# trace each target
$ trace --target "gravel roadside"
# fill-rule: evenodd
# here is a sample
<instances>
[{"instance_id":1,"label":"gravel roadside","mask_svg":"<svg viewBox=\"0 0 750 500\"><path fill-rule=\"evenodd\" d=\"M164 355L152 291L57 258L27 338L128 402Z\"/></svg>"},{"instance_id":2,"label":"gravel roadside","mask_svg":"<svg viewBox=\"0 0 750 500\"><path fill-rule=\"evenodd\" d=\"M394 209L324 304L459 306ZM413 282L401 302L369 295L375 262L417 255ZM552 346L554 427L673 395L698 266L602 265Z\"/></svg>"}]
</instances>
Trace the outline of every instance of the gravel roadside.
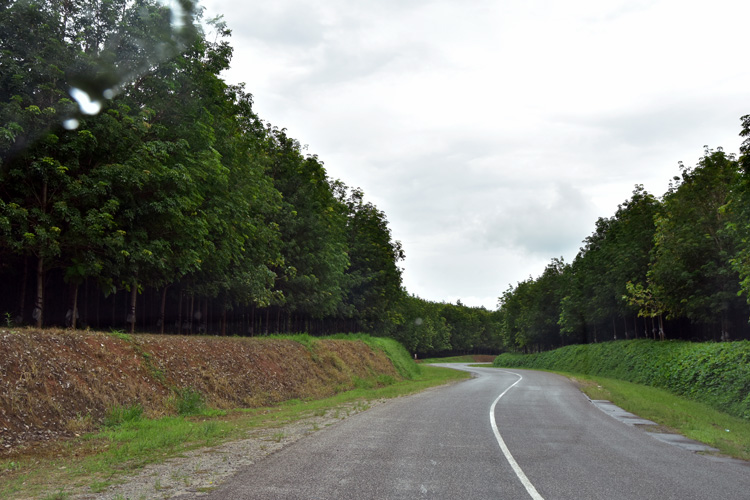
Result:
<instances>
[{"instance_id":1,"label":"gravel roadside","mask_svg":"<svg viewBox=\"0 0 750 500\"><path fill-rule=\"evenodd\" d=\"M246 439L224 443L216 447L199 449L157 464L148 465L133 475L121 479L121 483L111 486L101 493L81 492L70 497L76 500L136 500L167 499L186 494L197 495L210 492L222 482L243 468L256 463L271 454L311 434L324 429L354 415L388 401L384 399L370 401L364 405L360 402L343 405L328 411L325 415L308 417L285 425L250 430Z\"/></svg>"}]
</instances>

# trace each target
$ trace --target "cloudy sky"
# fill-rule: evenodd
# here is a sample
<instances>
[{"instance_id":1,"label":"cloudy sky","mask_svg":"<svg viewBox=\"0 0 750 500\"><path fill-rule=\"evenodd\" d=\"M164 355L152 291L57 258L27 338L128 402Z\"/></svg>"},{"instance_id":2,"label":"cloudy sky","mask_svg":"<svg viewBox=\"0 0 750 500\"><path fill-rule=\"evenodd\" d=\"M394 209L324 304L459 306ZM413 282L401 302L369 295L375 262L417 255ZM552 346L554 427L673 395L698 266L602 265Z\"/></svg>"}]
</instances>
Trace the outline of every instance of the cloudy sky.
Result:
<instances>
[{"instance_id":1,"label":"cloudy sky","mask_svg":"<svg viewBox=\"0 0 750 500\"><path fill-rule=\"evenodd\" d=\"M245 84L262 119L283 128L323 160L330 176L358 188L387 215L394 237L405 247L404 282L408 291L425 299L496 308L497 298L508 286L540 273L554 256L571 262L598 217L610 217L638 183L659 197L678 170L678 161L695 165L705 146L738 152L740 116L750 113L750 67L747 63L747 20L750 16L750 3L737 0L690 1L676 0L386 0L201 0L207 18L222 14L233 34L234 58L226 81Z\"/></svg>"}]
</instances>

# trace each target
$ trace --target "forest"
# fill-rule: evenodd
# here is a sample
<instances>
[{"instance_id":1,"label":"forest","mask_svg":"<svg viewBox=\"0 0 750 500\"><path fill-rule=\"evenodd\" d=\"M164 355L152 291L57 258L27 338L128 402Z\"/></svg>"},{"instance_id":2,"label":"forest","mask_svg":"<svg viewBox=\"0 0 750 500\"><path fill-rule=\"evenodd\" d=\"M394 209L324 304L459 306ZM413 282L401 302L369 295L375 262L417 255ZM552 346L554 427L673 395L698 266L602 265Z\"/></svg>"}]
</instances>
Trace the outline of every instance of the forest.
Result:
<instances>
[{"instance_id":1,"label":"forest","mask_svg":"<svg viewBox=\"0 0 750 500\"><path fill-rule=\"evenodd\" d=\"M431 302L409 294L402 284L403 245L392 236L386 215L367 199L364 192L328 176L323 161L292 137L253 112L253 96L241 85L228 85L220 76L232 61L231 33L221 18L205 19L193 1L172 2L172 10L159 0L4 0L0 9L0 308L3 324L122 330L170 334L253 335L298 332L314 334L362 332L393 337L419 355L545 350L568 344L643 337L718 340L750 338L750 115L742 117L740 158L708 147L694 167L681 165L667 192L659 199L639 185L611 218L600 218L572 263L554 258L539 277L520 282L503 292L496 311L456 304Z\"/></svg>"},{"instance_id":2,"label":"forest","mask_svg":"<svg viewBox=\"0 0 750 500\"><path fill-rule=\"evenodd\" d=\"M724 341L750 338L748 299L750 292L750 114L741 118L742 143L739 157L706 147L703 155L694 166L679 165L680 175L674 176L666 193L660 199L636 185L630 199L621 204L613 217L597 219L595 231L588 238L571 264L554 258L537 279L530 278L506 290L500 298L501 336L507 349L523 351L542 351L563 345L640 338Z\"/></svg>"},{"instance_id":3,"label":"forest","mask_svg":"<svg viewBox=\"0 0 750 500\"><path fill-rule=\"evenodd\" d=\"M206 20L193 2L185 0L168 7L156 0L30 0L4 1L0 15L0 310L4 324L123 330L178 334L251 335L296 332L312 333L365 332L397 338L414 353L459 352L499 352L500 339L496 312L455 304L437 304L409 295L402 285L403 246L392 238L386 215L368 200L362 190L328 177L323 162L287 133L254 114L252 95L241 86L228 84L219 76L231 63L230 31L220 18Z\"/></svg>"}]
</instances>

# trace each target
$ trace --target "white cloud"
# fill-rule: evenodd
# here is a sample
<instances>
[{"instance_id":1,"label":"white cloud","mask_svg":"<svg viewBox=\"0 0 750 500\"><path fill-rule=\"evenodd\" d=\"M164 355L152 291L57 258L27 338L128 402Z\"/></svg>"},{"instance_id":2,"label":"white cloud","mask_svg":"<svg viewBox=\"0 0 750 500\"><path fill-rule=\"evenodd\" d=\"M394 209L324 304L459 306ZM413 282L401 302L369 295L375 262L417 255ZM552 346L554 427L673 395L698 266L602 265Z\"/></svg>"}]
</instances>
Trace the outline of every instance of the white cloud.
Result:
<instances>
[{"instance_id":1,"label":"white cloud","mask_svg":"<svg viewBox=\"0 0 750 500\"><path fill-rule=\"evenodd\" d=\"M638 182L659 197L681 161L693 165L706 145L737 151L740 116L749 112L750 73L745 62L745 25L750 6L735 0L715 0L710 6L674 0L573 0L564 3L547 0L504 1L392 0L364 3L335 0L284 0L255 4L233 0L204 0L209 16L223 13L233 33L235 55L226 79L246 82L260 116L290 133L324 161L331 176L362 189L388 216L395 238L403 241L407 256L405 282L408 290L431 300L457 300L493 307L507 285L541 273L549 259L563 255L570 260L599 217L610 217Z\"/></svg>"}]
</instances>

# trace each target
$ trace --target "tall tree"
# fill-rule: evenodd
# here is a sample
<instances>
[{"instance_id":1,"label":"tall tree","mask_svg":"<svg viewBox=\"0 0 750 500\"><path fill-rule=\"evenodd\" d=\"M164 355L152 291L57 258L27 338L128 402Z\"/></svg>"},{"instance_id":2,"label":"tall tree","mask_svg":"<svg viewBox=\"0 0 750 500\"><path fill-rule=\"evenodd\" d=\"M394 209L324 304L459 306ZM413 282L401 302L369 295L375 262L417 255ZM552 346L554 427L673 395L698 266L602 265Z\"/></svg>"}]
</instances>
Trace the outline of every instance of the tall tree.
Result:
<instances>
[{"instance_id":1,"label":"tall tree","mask_svg":"<svg viewBox=\"0 0 750 500\"><path fill-rule=\"evenodd\" d=\"M299 142L288 137L285 130L269 128L268 154L270 161L269 171L276 187L282 196L282 209L279 214L279 226L283 243L282 250L285 269L279 273L283 278L277 283L284 295L285 306L290 313L300 313L313 318L319 318L335 315L341 310L344 290L345 272L349 265L346 236L346 219L333 192L323 165L315 155L304 156Z\"/></svg>"},{"instance_id":2,"label":"tall tree","mask_svg":"<svg viewBox=\"0 0 750 500\"><path fill-rule=\"evenodd\" d=\"M393 240L386 216L373 204L364 200L364 193L359 189L349 190L339 182L335 187L338 199L347 209L347 240L351 265L348 270L348 281L344 302L353 309L356 321L368 331L387 334L391 332L393 327L403 322L403 318L398 312L398 305L405 296L405 292L402 287L402 271L397 264L406 257L401 242Z\"/></svg>"},{"instance_id":3,"label":"tall tree","mask_svg":"<svg viewBox=\"0 0 750 500\"><path fill-rule=\"evenodd\" d=\"M735 255L734 240L725 228L729 218L726 207L732 189L738 181L739 167L736 159L720 150L712 151L707 148L695 168L681 166L682 174L663 198L664 214L657 218L657 226L650 278L663 294L659 299L665 304L671 317L684 316L695 322L717 327L720 339L727 339L731 336L732 317L739 310L744 308L738 299L739 277L730 264L731 257Z\"/></svg>"}]
</instances>

